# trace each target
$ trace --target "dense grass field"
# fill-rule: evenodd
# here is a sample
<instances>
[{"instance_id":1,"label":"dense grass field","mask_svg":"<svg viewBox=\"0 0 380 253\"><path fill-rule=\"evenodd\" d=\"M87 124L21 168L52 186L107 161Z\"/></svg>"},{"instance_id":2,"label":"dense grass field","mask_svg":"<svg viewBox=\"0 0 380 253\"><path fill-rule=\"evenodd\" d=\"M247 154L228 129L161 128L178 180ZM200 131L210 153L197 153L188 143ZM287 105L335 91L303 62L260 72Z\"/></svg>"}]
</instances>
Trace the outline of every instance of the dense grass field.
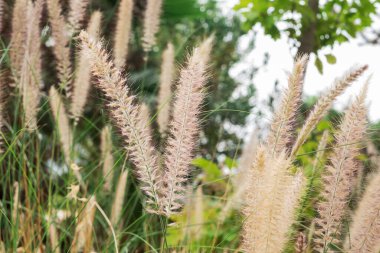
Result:
<instances>
[{"instance_id":1,"label":"dense grass field","mask_svg":"<svg viewBox=\"0 0 380 253\"><path fill-rule=\"evenodd\" d=\"M256 252L260 253L293 252L380 252L380 184L379 157L374 136L378 130L368 121L366 96L370 78L366 65L352 67L332 81L332 85L307 109L302 93L309 55L297 55L293 66L289 66L288 86L281 93L268 126L264 129L255 129L247 140L222 139L223 123L217 128L210 123L210 119L232 115L230 120L234 122L234 114L251 114L247 108L228 108L229 102L217 88L227 64L219 64L224 55L216 54L230 52L228 41L220 40L220 34L229 31L211 30L179 24L174 28L169 25L178 14L176 1L149 0L143 3L130 0L121 0L108 8L106 3L96 4L88 0L61 1L57 0L0 1L1 16L0 133L0 252ZM355 82L361 83L361 90L343 112L332 111L333 102ZM191 36L180 37L179 33L170 33L170 29L187 31L193 28ZM231 155L217 153L224 147ZM195 15L189 7L187 15Z\"/></svg>"}]
</instances>

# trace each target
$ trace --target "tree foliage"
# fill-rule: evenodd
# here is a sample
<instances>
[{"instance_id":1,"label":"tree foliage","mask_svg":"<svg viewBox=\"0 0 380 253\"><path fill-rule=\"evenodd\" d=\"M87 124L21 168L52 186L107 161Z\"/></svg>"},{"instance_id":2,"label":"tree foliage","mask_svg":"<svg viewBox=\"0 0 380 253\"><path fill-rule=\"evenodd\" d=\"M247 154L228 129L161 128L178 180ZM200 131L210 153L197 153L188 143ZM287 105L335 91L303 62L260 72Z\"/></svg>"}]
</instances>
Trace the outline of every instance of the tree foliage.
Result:
<instances>
[{"instance_id":1,"label":"tree foliage","mask_svg":"<svg viewBox=\"0 0 380 253\"><path fill-rule=\"evenodd\" d=\"M234 9L241 12L245 18L243 26L243 29L247 31L258 24L263 28L265 34L270 36L275 40L280 38L285 34L290 40L292 47L297 49L298 53L314 53L318 56L315 63L318 69L322 72L322 63L319 57L318 53L321 49L330 47L348 41L357 36L359 32L372 25L377 6L380 2L379 0L351 0L353 1L339 0L320 1L318 0L273 0L269 1L253 0L240 0ZM325 55L328 63L333 64L337 61L332 54Z\"/></svg>"}]
</instances>

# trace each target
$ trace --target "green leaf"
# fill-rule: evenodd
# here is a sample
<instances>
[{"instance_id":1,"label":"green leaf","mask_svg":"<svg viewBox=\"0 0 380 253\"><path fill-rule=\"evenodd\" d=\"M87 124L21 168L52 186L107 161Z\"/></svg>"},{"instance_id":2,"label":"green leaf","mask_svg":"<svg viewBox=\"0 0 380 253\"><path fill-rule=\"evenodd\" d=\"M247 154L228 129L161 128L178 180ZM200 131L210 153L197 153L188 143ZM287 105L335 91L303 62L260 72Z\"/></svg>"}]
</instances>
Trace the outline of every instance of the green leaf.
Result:
<instances>
[{"instance_id":1,"label":"green leaf","mask_svg":"<svg viewBox=\"0 0 380 253\"><path fill-rule=\"evenodd\" d=\"M337 61L335 56L331 54L326 54L325 56L328 63L331 64L335 64L336 62Z\"/></svg>"},{"instance_id":2,"label":"green leaf","mask_svg":"<svg viewBox=\"0 0 380 253\"><path fill-rule=\"evenodd\" d=\"M237 167L237 164L235 159L231 159L230 157L226 157L225 160L225 165L230 169Z\"/></svg>"},{"instance_id":3,"label":"green leaf","mask_svg":"<svg viewBox=\"0 0 380 253\"><path fill-rule=\"evenodd\" d=\"M219 169L218 165L213 162L201 157L199 158L197 158L192 161L192 165L193 165L200 168L205 172L207 181L213 181L219 178L220 178L221 174L222 174L220 169Z\"/></svg>"},{"instance_id":4,"label":"green leaf","mask_svg":"<svg viewBox=\"0 0 380 253\"><path fill-rule=\"evenodd\" d=\"M319 57L317 57L315 61L315 65L317 68L320 74L323 74L323 64Z\"/></svg>"}]
</instances>

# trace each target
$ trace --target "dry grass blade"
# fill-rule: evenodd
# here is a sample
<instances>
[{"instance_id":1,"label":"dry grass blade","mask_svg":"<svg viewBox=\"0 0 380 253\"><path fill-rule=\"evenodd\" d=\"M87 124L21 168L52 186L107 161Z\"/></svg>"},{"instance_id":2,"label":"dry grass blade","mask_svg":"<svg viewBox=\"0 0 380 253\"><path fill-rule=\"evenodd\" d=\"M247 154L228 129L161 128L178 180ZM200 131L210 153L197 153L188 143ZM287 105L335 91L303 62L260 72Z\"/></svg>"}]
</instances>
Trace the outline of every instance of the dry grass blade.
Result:
<instances>
[{"instance_id":1,"label":"dry grass blade","mask_svg":"<svg viewBox=\"0 0 380 253\"><path fill-rule=\"evenodd\" d=\"M292 157L295 156L299 149L304 143L308 137L311 132L322 118L326 115L328 111L331 107L336 98L343 93L345 89L351 85L357 78L359 78L368 67L369 66L365 65L364 66L353 68L346 73L340 78L335 80L334 85L328 92L319 99L313 109L310 113L297 137L295 143L292 148L291 155Z\"/></svg>"},{"instance_id":2,"label":"dry grass blade","mask_svg":"<svg viewBox=\"0 0 380 253\"><path fill-rule=\"evenodd\" d=\"M360 144L363 140L366 129L367 122L366 118L367 112L365 101L367 87L367 83L360 94L346 112L337 134L335 135L336 141L330 160L330 164L326 169L323 179L324 188L322 192L323 200L317 205L319 216L315 221L317 226L315 233L315 247L318 252L333 252L331 246L334 245L339 247L341 243L340 238L340 230L343 218L346 213L349 197L355 181L355 175L360 166L356 158L359 154Z\"/></svg>"},{"instance_id":3,"label":"dry grass blade","mask_svg":"<svg viewBox=\"0 0 380 253\"><path fill-rule=\"evenodd\" d=\"M135 172L141 184L141 189L147 196L147 211L155 213L160 213L162 204L160 193L162 189L161 179L159 175L158 159L151 143L151 135L149 127L140 113L140 105L136 104L135 97L129 94L128 86L125 85L126 81L121 75L120 71L113 65L109 55L104 50L102 44L89 37L87 33L82 31L80 35L82 43L82 50L86 51L92 63L92 72L98 79L98 86L110 100L109 105L111 114L122 135L125 139L126 147L135 166Z\"/></svg>"},{"instance_id":4,"label":"dry grass blade","mask_svg":"<svg viewBox=\"0 0 380 253\"><path fill-rule=\"evenodd\" d=\"M133 0L121 0L119 5L118 16L116 27L116 31L114 40L114 58L115 66L120 69L123 67L126 62L128 52L128 48L130 37L132 21L132 14L134 2Z\"/></svg>"}]
</instances>

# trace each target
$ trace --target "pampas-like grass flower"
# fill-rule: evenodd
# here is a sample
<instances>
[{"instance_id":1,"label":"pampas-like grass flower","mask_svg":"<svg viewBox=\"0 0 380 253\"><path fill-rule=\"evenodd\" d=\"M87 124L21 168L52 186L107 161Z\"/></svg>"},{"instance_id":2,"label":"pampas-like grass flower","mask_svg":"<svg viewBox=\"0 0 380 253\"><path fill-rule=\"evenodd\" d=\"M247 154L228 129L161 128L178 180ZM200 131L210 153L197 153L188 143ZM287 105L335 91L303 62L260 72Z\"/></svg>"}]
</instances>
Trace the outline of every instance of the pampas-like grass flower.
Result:
<instances>
[{"instance_id":1,"label":"pampas-like grass flower","mask_svg":"<svg viewBox=\"0 0 380 253\"><path fill-rule=\"evenodd\" d=\"M172 93L172 83L174 79L175 71L175 55L174 46L170 43L168 43L167 47L163 53L162 56L161 73L160 77L158 98L157 105L158 114L157 119L158 124L159 128L161 134L164 134L167 130L169 120L170 116L170 107L173 94Z\"/></svg>"},{"instance_id":2,"label":"pampas-like grass flower","mask_svg":"<svg viewBox=\"0 0 380 253\"><path fill-rule=\"evenodd\" d=\"M58 126L59 137L65 159L67 165L70 165L70 158L71 140L72 136L70 124L68 115L65 108L61 97L57 90L52 86L49 91L50 103L53 115L55 119L56 126Z\"/></svg>"},{"instance_id":3,"label":"pampas-like grass flower","mask_svg":"<svg viewBox=\"0 0 380 253\"><path fill-rule=\"evenodd\" d=\"M88 59L86 54L81 51L80 50L79 55L78 66L75 75L75 80L73 83L73 88L71 108L71 112L76 122L77 122L82 115L87 101L89 91L91 87L91 71L90 66L88 63L89 59ZM91 16L91 18L87 28L89 35L95 38L99 38L100 28L101 23L102 15L100 11L95 11Z\"/></svg>"},{"instance_id":4,"label":"pampas-like grass flower","mask_svg":"<svg viewBox=\"0 0 380 253\"><path fill-rule=\"evenodd\" d=\"M123 67L126 62L128 51L128 47L130 39L131 28L132 22L132 14L134 2L133 0L121 0L119 6L117 22L116 27L116 31L114 39L114 46L113 50L114 60L115 66L120 69Z\"/></svg>"},{"instance_id":5,"label":"pampas-like grass flower","mask_svg":"<svg viewBox=\"0 0 380 253\"><path fill-rule=\"evenodd\" d=\"M122 211L124 203L125 194L126 186L127 186L128 170L125 170L121 172L117 185L115 194L112 206L111 218L111 222L114 227L116 227L118 223L121 216Z\"/></svg>"},{"instance_id":6,"label":"pampas-like grass flower","mask_svg":"<svg viewBox=\"0 0 380 253\"><path fill-rule=\"evenodd\" d=\"M22 67L25 48L24 45L27 32L27 14L26 16L28 5L29 0L15 0L13 9L12 20L12 32L11 37L10 56L11 64L14 77L19 78L20 72Z\"/></svg>"},{"instance_id":7,"label":"pampas-like grass flower","mask_svg":"<svg viewBox=\"0 0 380 253\"><path fill-rule=\"evenodd\" d=\"M68 23L70 27L72 33L76 32L81 28L86 15L86 11L89 3L89 0L70 0L69 4L70 8L70 9L68 17Z\"/></svg>"},{"instance_id":8,"label":"pampas-like grass flower","mask_svg":"<svg viewBox=\"0 0 380 253\"><path fill-rule=\"evenodd\" d=\"M380 172L378 171L374 176L370 175L371 179L359 204L359 206L353 217L353 222L349 230L349 233L346 238L345 249L347 253L374 253L380 251Z\"/></svg>"},{"instance_id":9,"label":"pampas-like grass flower","mask_svg":"<svg viewBox=\"0 0 380 253\"><path fill-rule=\"evenodd\" d=\"M291 143L293 135L294 126L296 122L296 117L297 113L302 101L302 94L304 78L308 60L308 55L303 55L296 59L293 70L288 79L288 88L284 92L282 100L278 110L277 109L272 121L270 133L268 137L268 143L267 143L269 150L276 153L280 152L285 149L287 150Z\"/></svg>"},{"instance_id":10,"label":"pampas-like grass flower","mask_svg":"<svg viewBox=\"0 0 380 253\"><path fill-rule=\"evenodd\" d=\"M151 135L149 127L146 123L144 118L140 113L140 105L136 103L135 98L130 92L125 79L121 76L121 72L114 66L109 56L103 48L102 43L95 40L83 31L79 34L82 42L82 50L85 50L92 64L92 72L98 79L98 86L105 94L109 99L110 114L111 114L122 135L125 139L126 145L125 147L129 154L135 166L135 172L141 184L141 188L147 197L147 211L155 213L160 213L163 202L161 200L162 180L159 176L159 172L158 159L151 143Z\"/></svg>"},{"instance_id":11,"label":"pampas-like grass flower","mask_svg":"<svg viewBox=\"0 0 380 253\"><path fill-rule=\"evenodd\" d=\"M310 134L318 123L328 112L336 98L344 92L347 87L348 87L363 74L368 67L369 66L365 65L364 66L352 68L348 71L340 78L335 79L333 87L329 91L319 98L313 109L310 113L302 127L294 144L291 151L292 158L297 153L299 149L304 143Z\"/></svg>"},{"instance_id":12,"label":"pampas-like grass flower","mask_svg":"<svg viewBox=\"0 0 380 253\"><path fill-rule=\"evenodd\" d=\"M147 2L146 9L144 14L143 31L143 48L145 52L149 52L156 43L156 35L159 30L160 22L160 18L162 6L162 0L147 0Z\"/></svg>"},{"instance_id":13,"label":"pampas-like grass flower","mask_svg":"<svg viewBox=\"0 0 380 253\"><path fill-rule=\"evenodd\" d=\"M199 129L199 116L202 103L205 95L206 71L206 64L199 48L195 48L192 55L188 59L186 67L181 70L177 90L173 107L173 118L169 128L169 136L165 152L165 160L166 170L165 174L166 184L164 211L167 216L177 212L181 208L186 188L184 184L186 183L189 176L190 168L190 164L193 157L192 155L196 142Z\"/></svg>"},{"instance_id":14,"label":"pampas-like grass flower","mask_svg":"<svg viewBox=\"0 0 380 253\"><path fill-rule=\"evenodd\" d=\"M274 156L262 147L257 150L256 159L248 175L250 182L247 192L243 214L246 216L243 224L243 240L242 249L248 252L269 252L273 253L282 251L287 241L287 234L294 220L295 212L297 206L301 195L304 183L303 175L299 173L293 176L288 171L291 166L291 161L284 152Z\"/></svg>"},{"instance_id":15,"label":"pampas-like grass flower","mask_svg":"<svg viewBox=\"0 0 380 253\"><path fill-rule=\"evenodd\" d=\"M71 252L75 253L82 252L92 252L92 244L93 226L95 217L95 213L97 209L96 204L96 200L93 195L85 204L84 208L79 216L77 226L76 224L75 232L72 244L72 248Z\"/></svg>"},{"instance_id":16,"label":"pampas-like grass flower","mask_svg":"<svg viewBox=\"0 0 380 253\"><path fill-rule=\"evenodd\" d=\"M101 136L101 154L103 165L103 178L105 179L104 188L106 191L110 191L112 189L113 175L114 159L112 153L112 131L110 126L107 126L102 129Z\"/></svg>"},{"instance_id":17,"label":"pampas-like grass flower","mask_svg":"<svg viewBox=\"0 0 380 253\"><path fill-rule=\"evenodd\" d=\"M341 243L340 234L343 218L346 212L351 190L355 184L355 175L360 166L356 158L359 154L360 144L363 140L366 129L367 122L366 118L367 112L365 101L367 87L367 83L360 94L346 112L341 124L339 130L335 135L336 141L330 160L330 165L327 166L323 179L324 188L322 192L323 199L317 206L319 216L316 220L315 243L315 247L318 252L332 252L331 246L334 245L339 247Z\"/></svg>"},{"instance_id":18,"label":"pampas-like grass flower","mask_svg":"<svg viewBox=\"0 0 380 253\"><path fill-rule=\"evenodd\" d=\"M20 85L23 101L23 106L25 117L25 125L28 130L32 131L37 129L37 116L40 99L41 72L40 27L40 23L44 0L38 0L34 3L29 0L28 5L27 18L28 22L27 27L27 33L25 47L25 53L22 66L20 80Z\"/></svg>"},{"instance_id":19,"label":"pampas-like grass flower","mask_svg":"<svg viewBox=\"0 0 380 253\"><path fill-rule=\"evenodd\" d=\"M49 22L51 26L51 30L54 41L53 52L56 59L56 66L58 74L58 78L60 82L60 86L65 88L67 93L66 96L70 96L71 89L70 84L70 80L72 72L71 68L70 55L69 42L70 36L67 30L67 24L64 17L62 13L62 8L60 4L59 0L47 0L47 7L49 18Z\"/></svg>"}]
</instances>

